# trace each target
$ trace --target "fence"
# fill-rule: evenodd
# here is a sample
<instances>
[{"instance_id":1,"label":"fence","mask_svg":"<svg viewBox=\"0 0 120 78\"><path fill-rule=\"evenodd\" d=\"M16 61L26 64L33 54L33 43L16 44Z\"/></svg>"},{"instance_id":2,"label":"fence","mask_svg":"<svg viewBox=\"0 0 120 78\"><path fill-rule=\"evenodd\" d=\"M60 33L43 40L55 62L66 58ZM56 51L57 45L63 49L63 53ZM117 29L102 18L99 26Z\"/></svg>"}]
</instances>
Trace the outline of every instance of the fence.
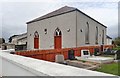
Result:
<instances>
[{"instance_id":1,"label":"fence","mask_svg":"<svg viewBox=\"0 0 120 78\"><path fill-rule=\"evenodd\" d=\"M100 51L101 47L99 46L85 46L83 47L71 48L57 49L42 50L30 50L18 52L15 53L18 55L22 55L23 56L30 57L43 60L54 62L55 60L55 56L58 54L63 54L65 59L68 59L68 51L72 49L74 50L74 55L77 56L81 56L81 50L86 49L87 49L91 52L89 53L93 53L95 50L95 48L98 48ZM112 47L110 44L109 46L107 45L104 47L108 47L112 48Z\"/></svg>"}]
</instances>

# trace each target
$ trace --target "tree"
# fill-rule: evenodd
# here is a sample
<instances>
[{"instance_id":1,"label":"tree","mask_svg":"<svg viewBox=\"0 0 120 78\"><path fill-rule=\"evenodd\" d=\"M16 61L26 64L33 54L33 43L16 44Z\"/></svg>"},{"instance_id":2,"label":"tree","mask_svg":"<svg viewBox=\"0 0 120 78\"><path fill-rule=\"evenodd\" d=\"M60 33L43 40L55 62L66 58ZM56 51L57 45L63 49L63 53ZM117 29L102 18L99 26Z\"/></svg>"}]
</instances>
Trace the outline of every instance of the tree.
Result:
<instances>
[{"instance_id":1,"label":"tree","mask_svg":"<svg viewBox=\"0 0 120 78\"><path fill-rule=\"evenodd\" d=\"M118 37L114 39L114 43L118 46L120 46L120 37Z\"/></svg>"},{"instance_id":2,"label":"tree","mask_svg":"<svg viewBox=\"0 0 120 78\"><path fill-rule=\"evenodd\" d=\"M17 36L19 35L14 35L10 37L9 40L10 44L12 42L12 38L16 36Z\"/></svg>"},{"instance_id":3,"label":"tree","mask_svg":"<svg viewBox=\"0 0 120 78\"><path fill-rule=\"evenodd\" d=\"M3 37L2 39L2 43L5 43L5 39Z\"/></svg>"},{"instance_id":4,"label":"tree","mask_svg":"<svg viewBox=\"0 0 120 78\"><path fill-rule=\"evenodd\" d=\"M12 40L12 37L10 37L9 40L10 44Z\"/></svg>"},{"instance_id":5,"label":"tree","mask_svg":"<svg viewBox=\"0 0 120 78\"><path fill-rule=\"evenodd\" d=\"M4 38L0 38L0 44L5 43L5 39Z\"/></svg>"}]
</instances>

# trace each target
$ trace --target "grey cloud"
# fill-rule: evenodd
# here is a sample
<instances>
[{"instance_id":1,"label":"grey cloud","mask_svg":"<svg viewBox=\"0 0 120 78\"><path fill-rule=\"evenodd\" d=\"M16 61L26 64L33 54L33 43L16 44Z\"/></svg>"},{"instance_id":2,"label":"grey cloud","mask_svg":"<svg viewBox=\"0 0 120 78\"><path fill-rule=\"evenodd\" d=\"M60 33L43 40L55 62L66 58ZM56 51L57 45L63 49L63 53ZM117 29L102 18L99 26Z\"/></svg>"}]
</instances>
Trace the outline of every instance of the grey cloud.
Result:
<instances>
[{"instance_id":1,"label":"grey cloud","mask_svg":"<svg viewBox=\"0 0 120 78\"><path fill-rule=\"evenodd\" d=\"M117 3L118 4L117 2L65 2L67 3L66 4L74 6L78 8L84 9L89 8L94 8L92 9L97 8L117 8L118 7ZM66 3L61 3L61 4L65 4Z\"/></svg>"},{"instance_id":2,"label":"grey cloud","mask_svg":"<svg viewBox=\"0 0 120 78\"><path fill-rule=\"evenodd\" d=\"M120 2L119 0L118 7L118 35L120 38Z\"/></svg>"},{"instance_id":3,"label":"grey cloud","mask_svg":"<svg viewBox=\"0 0 120 78\"><path fill-rule=\"evenodd\" d=\"M40 2L6 2L2 4L2 14L3 12L2 21L2 30L3 28L2 33L4 38L5 37L7 40L8 38L8 37L14 34L19 34L27 31L26 28L26 22L27 22L37 17L41 17L40 16L50 12L66 5L79 8L79 9L98 8L98 9L101 8L116 8L116 4L117 3L111 3L113 4L107 3L101 3L87 2L89 3L84 2L80 3L82 2L66 2L56 3ZM114 34L111 34L108 30L108 34L109 32L111 36L114 36ZM111 5L115 5L115 6L111 6ZM110 27L109 29L111 29ZM115 29L114 31L116 31Z\"/></svg>"},{"instance_id":4,"label":"grey cloud","mask_svg":"<svg viewBox=\"0 0 120 78\"><path fill-rule=\"evenodd\" d=\"M53 10L53 8L58 8L59 6L57 4L51 3L52 4L43 2L42 3L32 2L6 2L2 4L2 14L3 12L2 21L2 30L3 28L2 33L3 37L6 38L7 41L9 39L7 38L14 34L19 34L25 32L27 32L26 26L26 22L27 22L34 18L39 17L42 15L43 15Z\"/></svg>"},{"instance_id":5,"label":"grey cloud","mask_svg":"<svg viewBox=\"0 0 120 78\"><path fill-rule=\"evenodd\" d=\"M118 24L114 24L116 25L109 26L107 29L107 33L110 37L114 38L118 37Z\"/></svg>"}]
</instances>

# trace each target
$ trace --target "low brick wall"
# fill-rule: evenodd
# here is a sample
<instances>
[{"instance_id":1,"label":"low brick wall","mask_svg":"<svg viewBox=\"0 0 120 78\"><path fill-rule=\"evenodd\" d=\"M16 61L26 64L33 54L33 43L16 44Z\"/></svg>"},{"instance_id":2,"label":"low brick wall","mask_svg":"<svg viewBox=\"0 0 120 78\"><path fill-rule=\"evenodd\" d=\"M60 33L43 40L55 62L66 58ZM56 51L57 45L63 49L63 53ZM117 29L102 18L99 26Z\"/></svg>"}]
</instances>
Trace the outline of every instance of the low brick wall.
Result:
<instances>
[{"instance_id":1,"label":"low brick wall","mask_svg":"<svg viewBox=\"0 0 120 78\"><path fill-rule=\"evenodd\" d=\"M56 49L42 50L29 50L25 51L17 52L15 54L23 56L30 57L43 60L54 62L55 60L55 56L58 54L63 54L65 59L68 59L68 51L72 49L74 50L75 54L75 56L81 56L81 50L86 49L90 50L90 53L94 53L94 49L97 48L99 48L100 51L101 47L99 46L83 46L81 47L74 48L70 48ZM108 47L112 48L112 46L110 45L106 45L104 46L105 48Z\"/></svg>"},{"instance_id":2,"label":"low brick wall","mask_svg":"<svg viewBox=\"0 0 120 78\"><path fill-rule=\"evenodd\" d=\"M64 49L57 49L43 50L29 50L31 51L27 50L29 51L16 52L17 55L22 55L23 56L30 57L34 58L48 61L53 61L51 62L55 61L55 56L58 54L63 54L65 59L69 58L68 57L68 51L72 48L66 48ZM76 49L72 49L75 51L75 56L80 56L80 51L79 53Z\"/></svg>"},{"instance_id":3,"label":"low brick wall","mask_svg":"<svg viewBox=\"0 0 120 78\"><path fill-rule=\"evenodd\" d=\"M111 49L115 46L111 45L104 45L104 48L109 48Z\"/></svg>"}]
</instances>

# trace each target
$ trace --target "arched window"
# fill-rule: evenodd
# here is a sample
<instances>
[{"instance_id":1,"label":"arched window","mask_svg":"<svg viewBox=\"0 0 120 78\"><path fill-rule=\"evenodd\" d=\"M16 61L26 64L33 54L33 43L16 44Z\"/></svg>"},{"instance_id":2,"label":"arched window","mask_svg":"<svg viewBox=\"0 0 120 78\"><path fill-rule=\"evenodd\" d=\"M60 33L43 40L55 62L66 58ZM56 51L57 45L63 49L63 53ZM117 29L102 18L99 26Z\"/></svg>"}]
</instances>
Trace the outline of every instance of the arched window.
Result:
<instances>
[{"instance_id":1,"label":"arched window","mask_svg":"<svg viewBox=\"0 0 120 78\"><path fill-rule=\"evenodd\" d=\"M55 36L61 36L62 34L60 29L58 28L56 28L54 35Z\"/></svg>"},{"instance_id":2,"label":"arched window","mask_svg":"<svg viewBox=\"0 0 120 78\"><path fill-rule=\"evenodd\" d=\"M35 30L34 37L37 37L38 39L39 35L37 31L36 31Z\"/></svg>"},{"instance_id":3,"label":"arched window","mask_svg":"<svg viewBox=\"0 0 120 78\"><path fill-rule=\"evenodd\" d=\"M98 44L98 27L96 27L95 38L95 43Z\"/></svg>"},{"instance_id":4,"label":"arched window","mask_svg":"<svg viewBox=\"0 0 120 78\"><path fill-rule=\"evenodd\" d=\"M57 27L54 33L54 48L57 49L61 49L62 47L62 33L60 29L58 28Z\"/></svg>"},{"instance_id":5,"label":"arched window","mask_svg":"<svg viewBox=\"0 0 120 78\"><path fill-rule=\"evenodd\" d=\"M39 49L39 35L37 31L35 31L34 36L34 47L35 49Z\"/></svg>"},{"instance_id":6,"label":"arched window","mask_svg":"<svg viewBox=\"0 0 120 78\"><path fill-rule=\"evenodd\" d=\"M87 21L85 31L85 43L88 44L89 44L89 23Z\"/></svg>"},{"instance_id":7,"label":"arched window","mask_svg":"<svg viewBox=\"0 0 120 78\"><path fill-rule=\"evenodd\" d=\"M104 44L104 30L102 30L102 44Z\"/></svg>"}]
</instances>

